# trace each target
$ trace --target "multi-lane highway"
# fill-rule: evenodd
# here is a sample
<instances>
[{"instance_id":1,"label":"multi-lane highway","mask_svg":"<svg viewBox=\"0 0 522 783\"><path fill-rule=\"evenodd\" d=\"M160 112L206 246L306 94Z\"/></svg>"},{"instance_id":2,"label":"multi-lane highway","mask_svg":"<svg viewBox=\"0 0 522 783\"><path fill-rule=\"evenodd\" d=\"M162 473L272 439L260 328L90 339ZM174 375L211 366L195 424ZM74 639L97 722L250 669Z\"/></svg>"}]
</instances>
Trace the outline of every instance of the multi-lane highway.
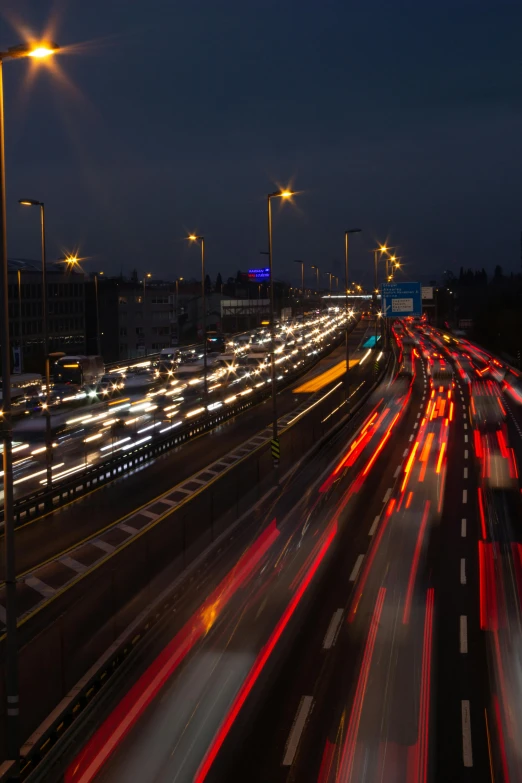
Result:
<instances>
[{"instance_id":1,"label":"multi-lane highway","mask_svg":"<svg viewBox=\"0 0 522 783\"><path fill-rule=\"evenodd\" d=\"M207 413L232 405L242 395L247 395L270 382L270 368L266 352L269 336L266 328L243 334L241 342L228 347L228 354L208 356L208 400L203 397L203 363L201 358L160 372L141 367L142 372L114 372L115 380L124 376L125 388L109 394L106 388L96 396L84 394L76 409L69 402L53 408L51 426L53 433L53 453L52 472L54 485L80 474L90 467L159 437L188 421L195 422ZM333 312L278 326L276 334L276 368L279 377L294 372L314 354L321 351L340 329L345 313ZM15 422L13 433L14 441L14 489L16 499L47 485L44 414L34 413Z\"/></svg>"},{"instance_id":2,"label":"multi-lane highway","mask_svg":"<svg viewBox=\"0 0 522 783\"><path fill-rule=\"evenodd\" d=\"M406 325L396 329L396 364L356 417L279 489L277 499L255 514L255 523L240 530L200 569L188 592L180 589L175 612L150 647L138 655L130 679L118 689L92 737L79 745L65 775L68 781L188 781L248 779L254 781L514 781L522 779L520 755L522 684L520 676L520 603L522 596L522 518L518 466L522 449L519 378L480 349L425 326Z\"/></svg>"}]
</instances>

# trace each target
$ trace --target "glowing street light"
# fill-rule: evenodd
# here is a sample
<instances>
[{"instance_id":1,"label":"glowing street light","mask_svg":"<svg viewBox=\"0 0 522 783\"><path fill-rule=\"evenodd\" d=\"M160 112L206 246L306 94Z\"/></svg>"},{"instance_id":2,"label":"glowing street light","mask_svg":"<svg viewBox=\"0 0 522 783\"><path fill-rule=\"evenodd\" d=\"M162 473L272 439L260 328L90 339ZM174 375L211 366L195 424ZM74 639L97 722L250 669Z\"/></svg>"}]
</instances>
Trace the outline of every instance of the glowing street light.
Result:
<instances>
[{"instance_id":1,"label":"glowing street light","mask_svg":"<svg viewBox=\"0 0 522 783\"><path fill-rule=\"evenodd\" d=\"M268 251L269 263L270 307L270 327L271 349L271 385L272 407L272 428L274 441L278 441L277 410L276 384L275 365L275 335L274 310L273 258L272 247L272 199L279 198L286 200L290 199L295 193L288 189L267 194ZM279 462L279 457L273 457L274 470L278 468Z\"/></svg>"},{"instance_id":2,"label":"glowing street light","mask_svg":"<svg viewBox=\"0 0 522 783\"><path fill-rule=\"evenodd\" d=\"M7 715L7 758L15 761L15 774L18 774L19 750L18 726L19 722L19 709L17 643L16 573L15 556L13 506L12 424L11 419L11 383L8 284L6 220L5 158L3 82L3 64L4 60L28 57L45 58L55 53L58 47L55 43L41 42L34 45L18 45L0 53L0 259L1 271L0 275L2 299L0 322L2 393L1 439L3 446L4 531L5 541L4 553L5 561L5 571L6 651L5 656Z\"/></svg>"},{"instance_id":3,"label":"glowing street light","mask_svg":"<svg viewBox=\"0 0 522 783\"><path fill-rule=\"evenodd\" d=\"M204 236L194 234L190 234L188 237L189 241L200 243L201 249L201 275L202 279L201 284L202 310L202 326L203 348L204 374L204 387L205 405L208 409L208 391L207 368L207 341L206 318L206 301L205 278L205 241Z\"/></svg>"}]
</instances>

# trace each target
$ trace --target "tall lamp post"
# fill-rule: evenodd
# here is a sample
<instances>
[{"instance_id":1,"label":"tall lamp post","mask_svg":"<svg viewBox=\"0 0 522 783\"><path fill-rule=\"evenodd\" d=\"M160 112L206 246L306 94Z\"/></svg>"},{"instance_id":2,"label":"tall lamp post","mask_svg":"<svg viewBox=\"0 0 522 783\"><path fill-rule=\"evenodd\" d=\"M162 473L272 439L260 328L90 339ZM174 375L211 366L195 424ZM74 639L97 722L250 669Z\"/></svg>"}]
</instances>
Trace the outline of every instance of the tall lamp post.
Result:
<instances>
[{"instance_id":1,"label":"tall lamp post","mask_svg":"<svg viewBox=\"0 0 522 783\"><path fill-rule=\"evenodd\" d=\"M52 448L51 425L50 402L50 364L48 360L49 352L48 299L48 293L46 277L46 241L45 218L45 207L44 202L32 199L20 199L19 204L31 207L35 206L39 207L40 213L41 237L41 259L42 269L41 274L42 296L42 315L46 384L46 393L45 412L46 434L45 442L46 450L46 471L47 487L50 491L52 487Z\"/></svg>"},{"instance_id":2,"label":"tall lamp post","mask_svg":"<svg viewBox=\"0 0 522 783\"><path fill-rule=\"evenodd\" d=\"M175 284L175 305L176 327L176 337L179 345L179 337L180 339L179 330L179 311L178 307L179 299L179 282L183 280L183 276L176 279Z\"/></svg>"},{"instance_id":3,"label":"tall lamp post","mask_svg":"<svg viewBox=\"0 0 522 783\"><path fill-rule=\"evenodd\" d=\"M98 276L103 276L104 272L102 271L94 275L95 295L96 324L96 345L97 355L101 355L100 327L99 314L99 305L98 282Z\"/></svg>"},{"instance_id":4,"label":"tall lamp post","mask_svg":"<svg viewBox=\"0 0 522 783\"><path fill-rule=\"evenodd\" d=\"M143 280L143 327L144 337L145 357L148 353L147 348L146 325L146 281L152 277L152 273L145 273Z\"/></svg>"},{"instance_id":5,"label":"tall lamp post","mask_svg":"<svg viewBox=\"0 0 522 783\"><path fill-rule=\"evenodd\" d=\"M345 230L345 316L346 320L345 339L346 371L346 400L349 396L349 331L348 327L349 321L348 295L349 285L349 234L361 233L361 229L357 228Z\"/></svg>"},{"instance_id":6,"label":"tall lamp post","mask_svg":"<svg viewBox=\"0 0 522 783\"><path fill-rule=\"evenodd\" d=\"M207 369L207 345L206 314L206 301L205 278L205 241L204 236L192 234L187 238L191 241L200 243L201 251L201 269L202 281L201 285L202 307L202 325L203 347L204 373L204 389L205 405L208 409L208 392Z\"/></svg>"},{"instance_id":7,"label":"tall lamp post","mask_svg":"<svg viewBox=\"0 0 522 783\"><path fill-rule=\"evenodd\" d=\"M311 265L311 269L316 271L316 285L319 292L319 267L315 265Z\"/></svg>"},{"instance_id":8,"label":"tall lamp post","mask_svg":"<svg viewBox=\"0 0 522 783\"><path fill-rule=\"evenodd\" d=\"M273 266L272 222L272 201L275 197L285 200L290 198L295 194L289 190L275 192L267 195L267 217L268 239L269 272L270 294L270 326L271 348L271 382L272 404L272 435L274 448L272 452L274 470L278 468L279 462L278 437L277 406L275 364L275 334L274 311L274 289Z\"/></svg>"},{"instance_id":9,"label":"tall lamp post","mask_svg":"<svg viewBox=\"0 0 522 783\"><path fill-rule=\"evenodd\" d=\"M11 48L4 52L0 52L0 252L1 268L0 283L2 299L0 326L2 385L2 415L0 419L1 438L3 446L4 524L5 548L5 573L6 649L5 658L7 714L7 758L15 763L15 775L18 771L19 753L19 696L18 691L16 581L13 506L12 424L11 419L11 354L9 328L8 274L6 226L5 153L3 84L3 60L28 57L43 58L53 54L59 48L53 42L33 46L23 45Z\"/></svg>"},{"instance_id":10,"label":"tall lamp post","mask_svg":"<svg viewBox=\"0 0 522 783\"><path fill-rule=\"evenodd\" d=\"M304 268L305 264L304 261L299 260L295 260L294 262L300 264L301 264L301 290L303 297L304 295Z\"/></svg>"}]
</instances>

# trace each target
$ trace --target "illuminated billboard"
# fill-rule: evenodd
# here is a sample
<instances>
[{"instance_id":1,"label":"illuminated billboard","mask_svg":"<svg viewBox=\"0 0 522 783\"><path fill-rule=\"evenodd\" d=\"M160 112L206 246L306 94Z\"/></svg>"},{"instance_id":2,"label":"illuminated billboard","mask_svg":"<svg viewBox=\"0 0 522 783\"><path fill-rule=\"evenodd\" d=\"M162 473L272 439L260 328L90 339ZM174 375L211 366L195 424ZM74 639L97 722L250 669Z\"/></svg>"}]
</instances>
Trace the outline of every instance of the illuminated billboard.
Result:
<instances>
[{"instance_id":1,"label":"illuminated billboard","mask_svg":"<svg viewBox=\"0 0 522 783\"><path fill-rule=\"evenodd\" d=\"M248 279L254 281L270 280L270 271L268 267L267 268L249 269L248 272Z\"/></svg>"}]
</instances>

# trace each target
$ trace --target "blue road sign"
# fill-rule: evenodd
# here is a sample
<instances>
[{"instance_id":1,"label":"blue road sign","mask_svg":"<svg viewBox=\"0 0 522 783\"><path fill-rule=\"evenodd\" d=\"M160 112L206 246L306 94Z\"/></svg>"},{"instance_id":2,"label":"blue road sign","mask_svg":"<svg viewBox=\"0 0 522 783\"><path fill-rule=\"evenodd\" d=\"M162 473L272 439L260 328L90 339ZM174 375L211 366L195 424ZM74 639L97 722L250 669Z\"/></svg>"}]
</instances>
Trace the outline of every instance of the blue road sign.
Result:
<instances>
[{"instance_id":1,"label":"blue road sign","mask_svg":"<svg viewBox=\"0 0 522 783\"><path fill-rule=\"evenodd\" d=\"M411 316L422 316L421 284L418 282L402 282L400 283L383 283L381 287L382 301L382 312L385 317L392 318Z\"/></svg>"}]
</instances>

